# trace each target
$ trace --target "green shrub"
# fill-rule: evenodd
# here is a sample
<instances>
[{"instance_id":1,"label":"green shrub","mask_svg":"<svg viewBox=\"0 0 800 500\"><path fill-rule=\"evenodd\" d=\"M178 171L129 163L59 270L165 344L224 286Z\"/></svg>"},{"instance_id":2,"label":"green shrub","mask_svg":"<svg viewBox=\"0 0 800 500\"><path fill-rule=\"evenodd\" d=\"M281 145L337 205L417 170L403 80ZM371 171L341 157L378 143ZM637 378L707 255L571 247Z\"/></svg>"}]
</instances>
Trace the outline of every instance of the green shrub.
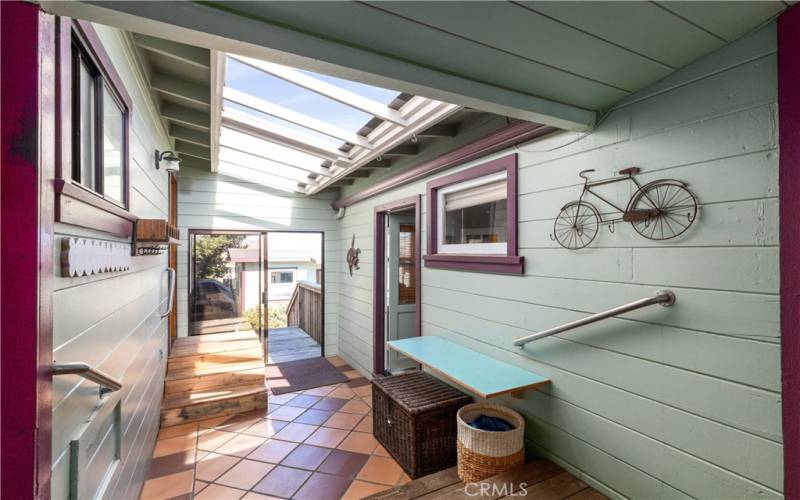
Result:
<instances>
[{"instance_id":1,"label":"green shrub","mask_svg":"<svg viewBox=\"0 0 800 500\"><path fill-rule=\"evenodd\" d=\"M272 329L279 328L283 328L287 327L287 318L286 303L278 303L269 306L268 324L268 328ZM245 318L252 326L254 330L258 330L258 307L254 307L245 311ZM262 313L263 315L263 306L261 306Z\"/></svg>"}]
</instances>

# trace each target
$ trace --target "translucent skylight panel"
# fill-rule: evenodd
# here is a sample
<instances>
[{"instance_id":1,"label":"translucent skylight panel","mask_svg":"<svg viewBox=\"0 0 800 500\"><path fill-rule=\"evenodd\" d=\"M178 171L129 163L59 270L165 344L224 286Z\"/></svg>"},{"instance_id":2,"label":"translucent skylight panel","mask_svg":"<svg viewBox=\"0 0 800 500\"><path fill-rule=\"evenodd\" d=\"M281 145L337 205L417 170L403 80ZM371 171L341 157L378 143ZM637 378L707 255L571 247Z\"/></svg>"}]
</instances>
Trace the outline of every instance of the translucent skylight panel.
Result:
<instances>
[{"instance_id":1,"label":"translucent skylight panel","mask_svg":"<svg viewBox=\"0 0 800 500\"><path fill-rule=\"evenodd\" d=\"M394 99L400 95L399 91L386 89L352 81L302 70L297 70L307 75L352 92L386 105L389 105Z\"/></svg>"},{"instance_id":2,"label":"translucent skylight panel","mask_svg":"<svg viewBox=\"0 0 800 500\"><path fill-rule=\"evenodd\" d=\"M363 112L253 68L234 59L228 57L227 64L226 85L241 91L337 126L348 131L356 132L371 119L372 115ZM313 74L316 78L321 79L319 75Z\"/></svg>"},{"instance_id":3,"label":"translucent skylight panel","mask_svg":"<svg viewBox=\"0 0 800 500\"><path fill-rule=\"evenodd\" d=\"M280 162L254 156L249 154L223 147L219 150L219 157L220 161L252 169L254 171L271 174L300 182L308 182L309 172L296 168L294 168Z\"/></svg>"},{"instance_id":4,"label":"translucent skylight panel","mask_svg":"<svg viewBox=\"0 0 800 500\"><path fill-rule=\"evenodd\" d=\"M251 108L229 101L225 101L224 104L225 109L232 109L243 112L254 117L280 126L297 132L302 135L309 136L337 148L344 144L344 141L293 123L255 110Z\"/></svg>"}]
</instances>

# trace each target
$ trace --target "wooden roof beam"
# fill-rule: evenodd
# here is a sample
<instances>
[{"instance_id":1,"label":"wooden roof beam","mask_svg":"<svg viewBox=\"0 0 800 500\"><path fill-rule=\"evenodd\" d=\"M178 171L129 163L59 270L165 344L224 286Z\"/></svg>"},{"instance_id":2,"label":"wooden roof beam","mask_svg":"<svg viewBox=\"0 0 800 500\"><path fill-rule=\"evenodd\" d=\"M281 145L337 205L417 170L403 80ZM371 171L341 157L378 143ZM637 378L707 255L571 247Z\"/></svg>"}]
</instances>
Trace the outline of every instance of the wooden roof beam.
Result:
<instances>
[{"instance_id":1,"label":"wooden roof beam","mask_svg":"<svg viewBox=\"0 0 800 500\"><path fill-rule=\"evenodd\" d=\"M402 144L386 152L382 153L381 157L382 156L393 157L401 157L412 156L417 155L420 147L416 144Z\"/></svg>"},{"instance_id":2,"label":"wooden roof beam","mask_svg":"<svg viewBox=\"0 0 800 500\"><path fill-rule=\"evenodd\" d=\"M171 124L169 127L169 136L179 140L201 146L210 146L210 138L208 132L195 129L175 124Z\"/></svg>"},{"instance_id":3,"label":"wooden roof beam","mask_svg":"<svg viewBox=\"0 0 800 500\"><path fill-rule=\"evenodd\" d=\"M133 37L135 44L148 51L160 54L203 69L209 69L210 65L209 50L202 48L171 41L151 36L138 33L134 33Z\"/></svg>"},{"instance_id":4,"label":"wooden roof beam","mask_svg":"<svg viewBox=\"0 0 800 500\"><path fill-rule=\"evenodd\" d=\"M205 130L210 130L210 119L208 113L170 102L162 101L160 112L161 116L172 122L188 126Z\"/></svg>"},{"instance_id":5,"label":"wooden roof beam","mask_svg":"<svg viewBox=\"0 0 800 500\"><path fill-rule=\"evenodd\" d=\"M459 125L454 123L452 124L437 124L432 126L427 129L415 134L419 137L442 138L450 138L455 137L458 133Z\"/></svg>"},{"instance_id":6,"label":"wooden roof beam","mask_svg":"<svg viewBox=\"0 0 800 500\"><path fill-rule=\"evenodd\" d=\"M185 80L161 73L154 73L151 77L150 86L159 92L179 98L185 99L194 103L206 107L210 106L210 88Z\"/></svg>"}]
</instances>

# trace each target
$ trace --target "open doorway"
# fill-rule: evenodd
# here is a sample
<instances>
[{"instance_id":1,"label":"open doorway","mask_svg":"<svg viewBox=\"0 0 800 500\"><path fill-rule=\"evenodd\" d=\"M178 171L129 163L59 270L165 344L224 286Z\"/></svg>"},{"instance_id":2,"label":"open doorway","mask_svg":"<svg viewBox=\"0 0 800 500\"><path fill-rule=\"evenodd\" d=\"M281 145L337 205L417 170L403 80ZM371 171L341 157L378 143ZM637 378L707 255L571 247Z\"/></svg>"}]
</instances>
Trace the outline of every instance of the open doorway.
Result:
<instances>
[{"instance_id":1,"label":"open doorway","mask_svg":"<svg viewBox=\"0 0 800 500\"><path fill-rule=\"evenodd\" d=\"M378 374L389 373L394 374L417 369L418 365L409 359L398 356L396 352L388 348L388 342L421 335L421 304L420 257L421 250L420 231L420 197L416 196L375 208L375 264L374 285L375 289L374 320L374 372Z\"/></svg>"},{"instance_id":2,"label":"open doorway","mask_svg":"<svg viewBox=\"0 0 800 500\"><path fill-rule=\"evenodd\" d=\"M323 298L324 274L323 259L324 247L323 234L319 232L269 232L266 236L267 257L265 278L267 301L266 316L268 364L274 364L320 357L324 357L324 302Z\"/></svg>"}]
</instances>

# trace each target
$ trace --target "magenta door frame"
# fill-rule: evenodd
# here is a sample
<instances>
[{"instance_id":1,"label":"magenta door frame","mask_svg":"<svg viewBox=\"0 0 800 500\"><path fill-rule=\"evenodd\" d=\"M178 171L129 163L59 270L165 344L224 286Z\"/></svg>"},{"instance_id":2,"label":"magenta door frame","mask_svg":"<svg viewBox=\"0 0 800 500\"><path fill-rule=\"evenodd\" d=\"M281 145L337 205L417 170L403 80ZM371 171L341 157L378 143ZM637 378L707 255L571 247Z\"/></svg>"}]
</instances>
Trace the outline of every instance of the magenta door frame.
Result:
<instances>
[{"instance_id":1,"label":"magenta door frame","mask_svg":"<svg viewBox=\"0 0 800 500\"><path fill-rule=\"evenodd\" d=\"M383 374L385 369L385 361L384 357L385 345L385 224L387 214L405 209L414 208L415 212L415 305L416 309L415 332L417 336L421 336L421 222L422 218L421 209L421 194L374 207L374 237L373 241L374 257L373 294L373 372L377 375Z\"/></svg>"},{"instance_id":2,"label":"magenta door frame","mask_svg":"<svg viewBox=\"0 0 800 500\"><path fill-rule=\"evenodd\" d=\"M778 57L779 145L780 149L779 172L780 228L781 324L782 414L784 449L784 494L787 499L800 499L800 226L795 221L800 205L800 9L794 7L786 11L778 20Z\"/></svg>"},{"instance_id":3,"label":"magenta door frame","mask_svg":"<svg viewBox=\"0 0 800 500\"><path fill-rule=\"evenodd\" d=\"M11 499L50 498L51 457L53 236L55 141L55 25L53 16L42 13L36 4L17 2L2 2L0 9L2 60L0 66L1 84L2 147L0 157L0 267L2 274L1 293L0 346L2 351L1 384L2 479L0 490L2 497Z\"/></svg>"}]
</instances>

